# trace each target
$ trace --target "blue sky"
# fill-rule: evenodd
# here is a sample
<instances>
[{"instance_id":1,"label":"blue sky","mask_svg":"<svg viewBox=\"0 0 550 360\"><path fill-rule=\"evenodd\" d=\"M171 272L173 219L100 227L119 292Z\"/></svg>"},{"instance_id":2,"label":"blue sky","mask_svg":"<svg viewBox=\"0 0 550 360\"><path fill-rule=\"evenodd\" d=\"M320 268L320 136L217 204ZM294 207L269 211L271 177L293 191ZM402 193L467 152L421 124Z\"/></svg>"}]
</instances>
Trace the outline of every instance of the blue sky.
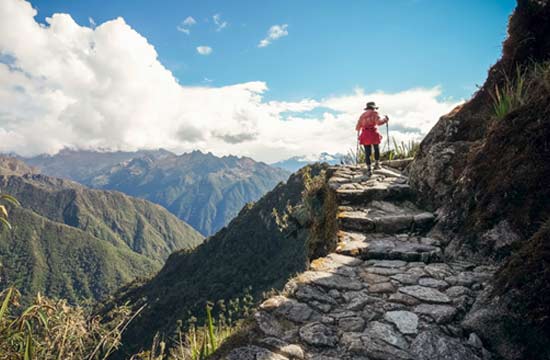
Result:
<instances>
[{"instance_id":1,"label":"blue sky","mask_svg":"<svg viewBox=\"0 0 550 360\"><path fill-rule=\"evenodd\" d=\"M195 150L210 151L217 155L243 155L270 163L295 156L313 157L320 153L345 153L356 144L355 124L367 101L377 101L381 113L389 116L390 139L398 141L421 141L440 117L468 98L485 79L488 69L499 58L509 16L515 6L512 0L471 0L313 1L297 0L259 1L211 1L31 0L0 0L0 152L15 152L25 155L56 152L64 148L127 150L164 148L179 153Z\"/></svg>"},{"instance_id":2,"label":"blue sky","mask_svg":"<svg viewBox=\"0 0 550 360\"><path fill-rule=\"evenodd\" d=\"M56 12L69 13L80 25L87 25L89 16L99 23L121 16L156 48L161 62L184 84L193 85L205 84L205 78L213 80L211 84L217 86L259 80L267 82L270 89L265 98L291 101L309 97L317 98L342 93L358 85L368 91L382 90L392 92L418 87L443 86L443 97L468 98L475 89L475 85L484 81L488 67L498 59L506 32L507 20L516 3L511 0L462 0L320 1L288 0L266 1L190 1L172 0L164 1L92 0L82 1L32 0L32 4L37 8L40 21ZM273 24L288 24L288 36L281 38L264 48L258 48L257 45ZM190 15L198 22L191 27L189 36L175 28ZM216 13L229 24L222 30L217 32L212 17ZM201 56L196 51L196 46L208 45L214 50L210 56Z\"/></svg>"}]
</instances>

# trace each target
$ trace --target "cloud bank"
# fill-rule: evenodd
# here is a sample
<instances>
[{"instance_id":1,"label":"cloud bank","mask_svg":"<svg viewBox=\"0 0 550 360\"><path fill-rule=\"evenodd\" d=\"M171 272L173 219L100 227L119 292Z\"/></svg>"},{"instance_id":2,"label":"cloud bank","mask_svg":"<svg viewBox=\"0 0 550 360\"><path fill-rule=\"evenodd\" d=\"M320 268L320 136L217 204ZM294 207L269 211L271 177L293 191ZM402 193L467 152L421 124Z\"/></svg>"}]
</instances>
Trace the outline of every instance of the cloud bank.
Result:
<instances>
[{"instance_id":1,"label":"cloud bank","mask_svg":"<svg viewBox=\"0 0 550 360\"><path fill-rule=\"evenodd\" d=\"M322 99L307 99L291 102L263 100L268 88L266 82L256 81L220 87L193 87L182 85L159 61L155 48L121 18L98 24L93 28L78 25L68 14L54 14L41 25L34 20L36 12L29 3L18 0L1 0L0 5L0 152L15 152L25 155L56 152L63 148L130 150L161 147L177 152L199 149L221 155L230 154L250 156L268 162L284 159L293 156L324 152L345 152L355 144L355 122L367 100L376 101L391 118L390 129L397 140L420 139L439 117L457 104L453 101L440 100L441 88L419 88L391 94L383 92L367 93L359 87L348 94Z\"/></svg>"}]
</instances>

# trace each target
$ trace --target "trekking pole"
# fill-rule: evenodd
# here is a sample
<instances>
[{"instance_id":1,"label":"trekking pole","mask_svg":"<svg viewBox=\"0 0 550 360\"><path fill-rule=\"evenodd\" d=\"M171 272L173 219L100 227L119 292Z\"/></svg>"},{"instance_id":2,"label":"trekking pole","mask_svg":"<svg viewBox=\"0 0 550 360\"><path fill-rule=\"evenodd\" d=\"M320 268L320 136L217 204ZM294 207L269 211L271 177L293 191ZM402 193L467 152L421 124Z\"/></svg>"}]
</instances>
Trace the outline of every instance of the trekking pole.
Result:
<instances>
[{"instance_id":1,"label":"trekking pole","mask_svg":"<svg viewBox=\"0 0 550 360\"><path fill-rule=\"evenodd\" d=\"M388 122L386 122L387 138L387 150L389 153L390 149L390 144L389 131L389 127Z\"/></svg>"},{"instance_id":2,"label":"trekking pole","mask_svg":"<svg viewBox=\"0 0 550 360\"><path fill-rule=\"evenodd\" d=\"M359 158L359 129L357 132L356 148L355 161L355 165L358 166Z\"/></svg>"}]
</instances>

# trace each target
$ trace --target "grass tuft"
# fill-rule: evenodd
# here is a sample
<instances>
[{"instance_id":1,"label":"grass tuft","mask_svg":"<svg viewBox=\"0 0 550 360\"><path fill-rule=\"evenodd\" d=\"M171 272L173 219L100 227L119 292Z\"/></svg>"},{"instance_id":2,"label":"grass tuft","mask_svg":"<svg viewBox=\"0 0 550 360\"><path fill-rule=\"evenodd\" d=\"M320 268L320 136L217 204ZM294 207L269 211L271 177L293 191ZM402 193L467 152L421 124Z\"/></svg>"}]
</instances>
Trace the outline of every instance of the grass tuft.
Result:
<instances>
[{"instance_id":1,"label":"grass tuft","mask_svg":"<svg viewBox=\"0 0 550 360\"><path fill-rule=\"evenodd\" d=\"M550 62L545 62L541 63L535 63L525 66L517 66L512 77L505 73L503 83L495 86L491 95L493 102L493 109L494 115L497 120L501 120L513 111L518 109L540 96L548 96L550 93Z\"/></svg>"},{"instance_id":2,"label":"grass tuft","mask_svg":"<svg viewBox=\"0 0 550 360\"><path fill-rule=\"evenodd\" d=\"M64 300L52 300L38 294L31 305L25 308L20 305L20 293L12 286L0 293L2 304L0 308L0 359L21 360L30 360L34 359L47 360L105 360L117 349L120 343L122 333L130 321L139 314L139 310L132 314L128 307L121 307L114 310L111 320L107 322L99 317L90 316L80 307L72 307Z\"/></svg>"},{"instance_id":3,"label":"grass tuft","mask_svg":"<svg viewBox=\"0 0 550 360\"><path fill-rule=\"evenodd\" d=\"M237 298L229 301L228 306L222 299L215 304L208 302L205 307L206 315L205 323L201 325L197 325L197 318L191 315L187 321L184 331L184 324L179 320L175 336L170 342L173 346L167 348L166 342L157 334L154 339L150 349L141 352L131 357L130 360L205 360L215 353L224 342L240 329L242 321L241 319L250 317L253 310L253 299L250 288L248 288L242 298Z\"/></svg>"},{"instance_id":4,"label":"grass tuft","mask_svg":"<svg viewBox=\"0 0 550 360\"><path fill-rule=\"evenodd\" d=\"M511 112L525 104L527 100L529 84L528 79L528 71L518 65L513 78L511 78L506 74L504 84L500 85L496 85L492 94L494 115L498 121L502 119Z\"/></svg>"},{"instance_id":5,"label":"grass tuft","mask_svg":"<svg viewBox=\"0 0 550 360\"><path fill-rule=\"evenodd\" d=\"M393 160L409 158L415 156L419 148L420 144L419 142L411 140L407 142L403 141L399 143L393 136L391 139L392 142L391 149L381 153L380 160ZM349 165L360 164L365 164L365 152L361 146L357 151L353 149L349 149L347 154L341 159L341 163ZM371 153L371 161L374 161L374 150Z\"/></svg>"}]
</instances>

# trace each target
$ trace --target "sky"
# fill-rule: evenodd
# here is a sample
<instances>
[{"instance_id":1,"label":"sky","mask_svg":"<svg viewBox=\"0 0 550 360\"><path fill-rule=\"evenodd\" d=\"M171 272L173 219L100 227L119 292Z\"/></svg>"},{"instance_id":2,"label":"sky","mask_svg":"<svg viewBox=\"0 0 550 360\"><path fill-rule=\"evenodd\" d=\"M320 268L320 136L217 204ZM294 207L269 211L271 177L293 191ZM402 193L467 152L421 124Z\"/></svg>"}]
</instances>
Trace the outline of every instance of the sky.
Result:
<instances>
[{"instance_id":1,"label":"sky","mask_svg":"<svg viewBox=\"0 0 550 360\"><path fill-rule=\"evenodd\" d=\"M469 98L484 81L489 67L499 59L509 17L516 3L510 0L466 0L316 1L310 0L238 1L121 1L1 0L0 5L0 151L31 155L56 152L63 148L127 150L165 148L179 153L198 149L220 155L242 155L269 162L302 155L343 152L355 146L355 123L366 101L377 101L382 114L389 114L391 137L399 141L420 140L442 115Z\"/></svg>"}]
</instances>

